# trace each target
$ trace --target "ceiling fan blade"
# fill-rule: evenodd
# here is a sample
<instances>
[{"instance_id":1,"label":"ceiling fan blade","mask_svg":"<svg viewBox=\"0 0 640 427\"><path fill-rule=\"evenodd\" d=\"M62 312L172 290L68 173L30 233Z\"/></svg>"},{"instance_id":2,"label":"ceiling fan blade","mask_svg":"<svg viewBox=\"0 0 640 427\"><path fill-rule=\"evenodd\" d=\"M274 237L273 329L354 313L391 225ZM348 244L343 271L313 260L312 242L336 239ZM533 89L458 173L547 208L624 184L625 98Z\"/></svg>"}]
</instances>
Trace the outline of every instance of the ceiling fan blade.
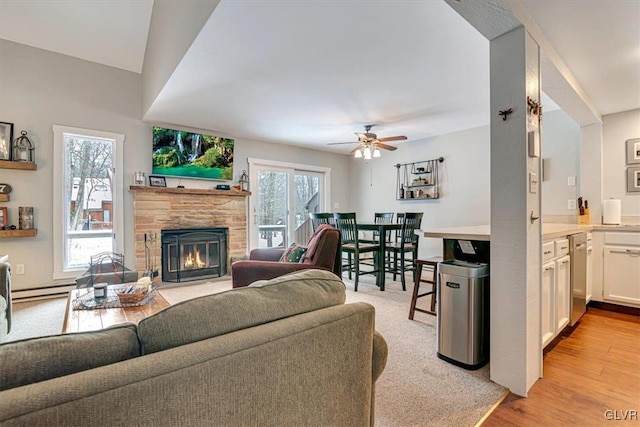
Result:
<instances>
[{"instance_id":1,"label":"ceiling fan blade","mask_svg":"<svg viewBox=\"0 0 640 427\"><path fill-rule=\"evenodd\" d=\"M387 149L385 150L393 151L397 149L397 147L385 144L379 142L375 144L378 148Z\"/></svg>"},{"instance_id":2,"label":"ceiling fan blade","mask_svg":"<svg viewBox=\"0 0 640 427\"><path fill-rule=\"evenodd\" d=\"M334 145L351 144L358 144L361 142L357 141L352 141L350 142L345 142L329 143L326 145Z\"/></svg>"},{"instance_id":3,"label":"ceiling fan blade","mask_svg":"<svg viewBox=\"0 0 640 427\"><path fill-rule=\"evenodd\" d=\"M405 136L396 136L392 137L378 138L378 141L385 142L394 141L407 140L407 137Z\"/></svg>"},{"instance_id":4,"label":"ceiling fan blade","mask_svg":"<svg viewBox=\"0 0 640 427\"><path fill-rule=\"evenodd\" d=\"M368 140L367 139L367 136L365 134L357 132L355 132L355 133L359 140L364 141Z\"/></svg>"}]
</instances>

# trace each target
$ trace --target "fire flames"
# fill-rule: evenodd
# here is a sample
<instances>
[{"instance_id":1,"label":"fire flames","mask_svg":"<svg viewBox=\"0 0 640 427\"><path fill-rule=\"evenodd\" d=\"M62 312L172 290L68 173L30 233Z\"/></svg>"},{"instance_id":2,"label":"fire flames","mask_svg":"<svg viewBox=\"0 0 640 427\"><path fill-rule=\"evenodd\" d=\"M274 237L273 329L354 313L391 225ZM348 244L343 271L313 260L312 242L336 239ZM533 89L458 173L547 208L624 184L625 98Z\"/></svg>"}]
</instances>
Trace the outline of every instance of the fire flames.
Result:
<instances>
[{"instance_id":1,"label":"fire flames","mask_svg":"<svg viewBox=\"0 0 640 427\"><path fill-rule=\"evenodd\" d=\"M196 248L194 252L188 252L184 262L184 268L187 269L202 268L206 266L206 263L201 260L200 251Z\"/></svg>"}]
</instances>

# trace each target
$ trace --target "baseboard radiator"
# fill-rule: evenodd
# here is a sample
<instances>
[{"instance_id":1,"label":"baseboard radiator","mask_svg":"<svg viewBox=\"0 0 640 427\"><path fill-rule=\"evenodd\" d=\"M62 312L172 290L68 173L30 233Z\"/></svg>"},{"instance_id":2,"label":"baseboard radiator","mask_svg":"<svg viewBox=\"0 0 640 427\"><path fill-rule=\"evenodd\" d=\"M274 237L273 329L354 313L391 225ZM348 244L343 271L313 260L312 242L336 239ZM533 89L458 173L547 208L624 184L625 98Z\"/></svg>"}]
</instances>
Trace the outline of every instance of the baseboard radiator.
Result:
<instances>
[{"instance_id":1,"label":"baseboard radiator","mask_svg":"<svg viewBox=\"0 0 640 427\"><path fill-rule=\"evenodd\" d=\"M68 283L66 284L58 284L46 287L22 289L12 289L11 293L12 301L17 302L27 301L40 299L53 298L67 296L70 291L76 288L75 283Z\"/></svg>"}]
</instances>

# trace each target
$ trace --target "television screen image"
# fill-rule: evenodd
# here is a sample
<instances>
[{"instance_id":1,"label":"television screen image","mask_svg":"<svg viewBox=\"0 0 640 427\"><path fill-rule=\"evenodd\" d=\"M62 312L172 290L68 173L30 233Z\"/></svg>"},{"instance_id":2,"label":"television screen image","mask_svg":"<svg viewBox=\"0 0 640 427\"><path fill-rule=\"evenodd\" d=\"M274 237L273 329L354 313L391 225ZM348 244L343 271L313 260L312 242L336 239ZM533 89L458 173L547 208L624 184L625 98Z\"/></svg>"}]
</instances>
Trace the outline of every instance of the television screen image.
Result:
<instances>
[{"instance_id":1,"label":"television screen image","mask_svg":"<svg viewBox=\"0 0 640 427\"><path fill-rule=\"evenodd\" d=\"M230 139L158 127L153 127L153 165L152 174L187 178L219 180L233 180L233 162L234 140Z\"/></svg>"}]
</instances>

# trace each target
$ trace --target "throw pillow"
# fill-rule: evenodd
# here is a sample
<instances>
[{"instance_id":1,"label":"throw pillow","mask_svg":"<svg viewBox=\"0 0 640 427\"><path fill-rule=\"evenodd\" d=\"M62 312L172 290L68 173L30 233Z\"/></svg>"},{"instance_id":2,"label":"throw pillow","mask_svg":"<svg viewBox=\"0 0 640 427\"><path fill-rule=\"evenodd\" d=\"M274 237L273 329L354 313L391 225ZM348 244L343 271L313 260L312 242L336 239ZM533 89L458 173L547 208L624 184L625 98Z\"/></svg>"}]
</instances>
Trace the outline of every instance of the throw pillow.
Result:
<instances>
[{"instance_id":1,"label":"throw pillow","mask_svg":"<svg viewBox=\"0 0 640 427\"><path fill-rule=\"evenodd\" d=\"M283 254L280 259L280 262L301 262L303 256L307 250L307 248L303 246L299 245L295 243L292 243Z\"/></svg>"}]
</instances>

